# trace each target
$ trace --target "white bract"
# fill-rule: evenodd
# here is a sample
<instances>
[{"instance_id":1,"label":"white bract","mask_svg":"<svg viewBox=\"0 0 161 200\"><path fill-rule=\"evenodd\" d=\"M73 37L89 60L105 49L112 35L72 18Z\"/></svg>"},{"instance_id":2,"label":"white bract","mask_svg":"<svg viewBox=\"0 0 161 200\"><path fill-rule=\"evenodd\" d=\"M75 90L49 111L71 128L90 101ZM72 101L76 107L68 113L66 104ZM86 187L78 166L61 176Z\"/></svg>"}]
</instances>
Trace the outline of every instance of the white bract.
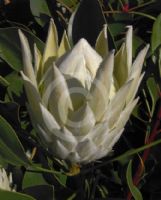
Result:
<instances>
[{"instance_id":1,"label":"white bract","mask_svg":"<svg viewBox=\"0 0 161 200\"><path fill-rule=\"evenodd\" d=\"M12 182L12 177L11 173L8 177L7 174L4 168L0 168L0 189L7 190L7 191L11 191L12 190L10 186L10 185Z\"/></svg>"},{"instance_id":2,"label":"white bract","mask_svg":"<svg viewBox=\"0 0 161 200\"><path fill-rule=\"evenodd\" d=\"M53 155L61 159L65 159L73 163L87 163L96 160L105 156L111 151L114 145L120 137L132 111L139 99L134 99L143 75L141 72L144 59L148 49L148 45L140 52L132 64L132 27L129 25L125 40L118 52L114 56L114 51L109 52L107 42L106 25L97 38L95 49L91 47L89 43L84 39L80 39L76 45L71 48L66 34L63 35L60 45L58 46L57 31L52 19L51 21L47 39L43 55L34 44L34 56L32 57L29 45L27 40L23 33L19 31L22 49L23 63L23 72L21 72L28 100L28 108L32 122L43 144Z\"/></svg>"}]
</instances>

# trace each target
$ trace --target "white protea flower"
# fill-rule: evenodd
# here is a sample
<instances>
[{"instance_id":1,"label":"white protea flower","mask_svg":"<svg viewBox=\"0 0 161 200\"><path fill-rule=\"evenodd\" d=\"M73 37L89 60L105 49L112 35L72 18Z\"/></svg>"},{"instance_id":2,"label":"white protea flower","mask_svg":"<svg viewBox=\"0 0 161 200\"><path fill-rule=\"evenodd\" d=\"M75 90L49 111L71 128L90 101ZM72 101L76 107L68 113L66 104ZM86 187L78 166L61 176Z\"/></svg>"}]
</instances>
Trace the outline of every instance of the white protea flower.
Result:
<instances>
[{"instance_id":1,"label":"white protea flower","mask_svg":"<svg viewBox=\"0 0 161 200\"><path fill-rule=\"evenodd\" d=\"M0 189L7 190L8 191L12 191L11 185L12 183L12 176L11 172L9 176L8 176L4 168L0 168Z\"/></svg>"},{"instance_id":2,"label":"white protea flower","mask_svg":"<svg viewBox=\"0 0 161 200\"><path fill-rule=\"evenodd\" d=\"M143 62L148 49L148 46L141 50L132 64L132 27L129 25L125 41L114 57L114 51L108 52L106 26L102 30L97 39L95 49L91 47L89 43L84 39L80 39L76 45L71 49L66 33L64 33L61 43L58 46L57 31L52 19L51 21L44 51L42 56L35 44L34 48L34 59L32 57L28 42L23 33L19 31L22 49L23 63L23 72L21 72L28 100L28 108L32 122L44 144L53 155L61 159L65 159L73 163L87 163L106 156L111 150L120 137L132 111L139 99L134 99L143 75L141 74Z\"/></svg>"}]
</instances>

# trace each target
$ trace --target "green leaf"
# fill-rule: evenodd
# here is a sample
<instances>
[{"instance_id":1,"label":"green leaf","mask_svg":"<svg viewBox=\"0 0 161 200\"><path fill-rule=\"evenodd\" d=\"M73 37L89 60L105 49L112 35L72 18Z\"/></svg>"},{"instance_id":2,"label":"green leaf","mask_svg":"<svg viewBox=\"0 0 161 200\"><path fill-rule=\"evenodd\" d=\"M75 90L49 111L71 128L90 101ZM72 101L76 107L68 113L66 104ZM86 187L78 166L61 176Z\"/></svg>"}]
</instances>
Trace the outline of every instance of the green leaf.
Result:
<instances>
[{"instance_id":1,"label":"green leaf","mask_svg":"<svg viewBox=\"0 0 161 200\"><path fill-rule=\"evenodd\" d=\"M140 46L146 43L139 37L135 35L133 35L133 39L132 52L134 58L136 55L136 53L139 48L140 47L142 47Z\"/></svg>"},{"instance_id":2,"label":"green leaf","mask_svg":"<svg viewBox=\"0 0 161 200\"><path fill-rule=\"evenodd\" d=\"M137 200L143 200L142 194L141 193L137 187L133 184L132 175L132 160L130 160L130 161L127 168L126 175L127 182L132 195L133 195L134 199Z\"/></svg>"},{"instance_id":3,"label":"green leaf","mask_svg":"<svg viewBox=\"0 0 161 200\"><path fill-rule=\"evenodd\" d=\"M159 55L158 64L159 66L158 65L159 69L159 74L161 78L161 47L159 50Z\"/></svg>"},{"instance_id":4,"label":"green leaf","mask_svg":"<svg viewBox=\"0 0 161 200\"><path fill-rule=\"evenodd\" d=\"M23 194L15 192L13 192L2 190L0 188L0 199L3 200L37 200L32 197L28 195Z\"/></svg>"},{"instance_id":5,"label":"green leaf","mask_svg":"<svg viewBox=\"0 0 161 200\"><path fill-rule=\"evenodd\" d=\"M160 35L161 31L161 13L157 18L153 25L151 39L151 49L153 53L156 49L158 47L161 45L161 33Z\"/></svg>"},{"instance_id":6,"label":"green leaf","mask_svg":"<svg viewBox=\"0 0 161 200\"><path fill-rule=\"evenodd\" d=\"M50 12L46 1L42 0L30 0L30 5L31 11L35 19L39 25L43 26L48 22L50 17L51 17L51 13Z\"/></svg>"},{"instance_id":7,"label":"green leaf","mask_svg":"<svg viewBox=\"0 0 161 200\"><path fill-rule=\"evenodd\" d=\"M0 29L0 57L12 68L17 71L21 70L23 65L22 62L21 50L20 46L20 42L18 34L18 28L2 28L4 29ZM32 33L25 30L23 30L24 33L26 37L27 37L32 48L33 50L33 44L36 43L41 53L44 47L44 43L33 34Z\"/></svg>"},{"instance_id":8,"label":"green leaf","mask_svg":"<svg viewBox=\"0 0 161 200\"><path fill-rule=\"evenodd\" d=\"M14 71L14 72L11 73L5 77L6 81L8 81L9 85L7 89L10 96L12 96L12 93L17 96L20 96L22 94L23 90L23 82L22 78L18 75L18 73Z\"/></svg>"},{"instance_id":9,"label":"green leaf","mask_svg":"<svg viewBox=\"0 0 161 200\"><path fill-rule=\"evenodd\" d=\"M23 188L31 187L37 185L46 185L47 183L44 179L41 173L27 172L26 172L24 176L23 182L22 186L23 184Z\"/></svg>"},{"instance_id":10,"label":"green leaf","mask_svg":"<svg viewBox=\"0 0 161 200\"><path fill-rule=\"evenodd\" d=\"M0 117L0 154L4 160L14 165L20 166L21 165L29 165L29 162L26 156L23 148L15 132L8 122L1 116Z\"/></svg>"},{"instance_id":11,"label":"green leaf","mask_svg":"<svg viewBox=\"0 0 161 200\"><path fill-rule=\"evenodd\" d=\"M144 151L144 150L157 145L160 144L161 144L161 139L159 139L149 144L144 145L138 148L129 150L122 154L123 155L118 156L108 162L119 161L125 158L129 157L138 153Z\"/></svg>"},{"instance_id":12,"label":"green leaf","mask_svg":"<svg viewBox=\"0 0 161 200\"><path fill-rule=\"evenodd\" d=\"M76 196L76 193L75 193L66 200L74 200Z\"/></svg>"},{"instance_id":13,"label":"green leaf","mask_svg":"<svg viewBox=\"0 0 161 200\"><path fill-rule=\"evenodd\" d=\"M159 91L157 90L159 90L156 83L154 78L152 77L150 77L147 81L147 85L149 92L152 102L151 113L152 116L153 114L155 109L156 103L159 97Z\"/></svg>"},{"instance_id":14,"label":"green leaf","mask_svg":"<svg viewBox=\"0 0 161 200\"><path fill-rule=\"evenodd\" d=\"M55 188L51 185L37 185L32 187L26 188L22 191L29 195L33 196L35 199L40 200L55 200L54 189Z\"/></svg>"},{"instance_id":15,"label":"green leaf","mask_svg":"<svg viewBox=\"0 0 161 200\"><path fill-rule=\"evenodd\" d=\"M139 104L137 104L133 110L132 114L134 117L138 119L144 123L146 123L146 121L142 119L140 111L141 105Z\"/></svg>"},{"instance_id":16,"label":"green leaf","mask_svg":"<svg viewBox=\"0 0 161 200\"><path fill-rule=\"evenodd\" d=\"M112 24L108 24L110 30L112 35L114 36L112 37L114 37L121 33L125 31L125 28L126 24L120 23L110 23Z\"/></svg>"}]
</instances>

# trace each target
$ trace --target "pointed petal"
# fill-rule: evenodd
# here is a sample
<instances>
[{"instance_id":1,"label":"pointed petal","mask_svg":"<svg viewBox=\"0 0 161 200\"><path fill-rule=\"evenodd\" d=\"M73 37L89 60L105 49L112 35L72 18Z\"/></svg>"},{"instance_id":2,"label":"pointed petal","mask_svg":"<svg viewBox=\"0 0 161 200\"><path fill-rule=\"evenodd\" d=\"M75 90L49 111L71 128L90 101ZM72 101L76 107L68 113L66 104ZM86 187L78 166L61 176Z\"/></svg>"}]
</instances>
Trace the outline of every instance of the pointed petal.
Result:
<instances>
[{"instance_id":1,"label":"pointed petal","mask_svg":"<svg viewBox=\"0 0 161 200\"><path fill-rule=\"evenodd\" d=\"M102 31L100 33L98 37L97 38L95 48L98 53L103 57L105 57L109 52L108 44L107 31L107 24L105 24Z\"/></svg>"},{"instance_id":2,"label":"pointed petal","mask_svg":"<svg viewBox=\"0 0 161 200\"><path fill-rule=\"evenodd\" d=\"M106 122L102 123L97 123L91 130L86 137L87 138L88 138L94 142L96 146L100 146L98 145L101 144L104 140L105 139L108 132L109 132L108 123Z\"/></svg>"},{"instance_id":3,"label":"pointed petal","mask_svg":"<svg viewBox=\"0 0 161 200\"><path fill-rule=\"evenodd\" d=\"M70 50L71 48L71 46L70 46L66 32L64 30L64 33L59 47L58 52L58 57L60 57Z\"/></svg>"},{"instance_id":4,"label":"pointed petal","mask_svg":"<svg viewBox=\"0 0 161 200\"><path fill-rule=\"evenodd\" d=\"M75 78L81 82L84 87L87 85L91 84L91 77L86 67L86 65L84 57L82 54L78 54L73 57L66 58L68 59L63 63L59 65L58 63L58 65L61 72L66 75L70 75L70 76Z\"/></svg>"},{"instance_id":5,"label":"pointed petal","mask_svg":"<svg viewBox=\"0 0 161 200\"><path fill-rule=\"evenodd\" d=\"M92 159L97 160L95 159L99 159L105 156L109 153L111 152L113 147L120 137L124 129L121 130L116 128L117 129L115 129L110 132L107 131L106 134L104 134L105 137L104 138L98 146L98 152L97 152L93 155Z\"/></svg>"},{"instance_id":6,"label":"pointed petal","mask_svg":"<svg viewBox=\"0 0 161 200\"><path fill-rule=\"evenodd\" d=\"M40 95L37 89L31 80L21 71L21 73L20 71L22 77L24 81L25 90L27 95L28 101L31 108L35 115L37 114L39 119L40 109L38 105L41 101Z\"/></svg>"},{"instance_id":7,"label":"pointed petal","mask_svg":"<svg viewBox=\"0 0 161 200\"><path fill-rule=\"evenodd\" d=\"M70 151L71 151L76 147L77 143L77 141L75 137L67 128L64 127L60 129L54 129L56 128L48 130L48 136L49 134L52 141L53 142L55 143L56 140L58 140L62 143L64 147L68 149Z\"/></svg>"},{"instance_id":8,"label":"pointed petal","mask_svg":"<svg viewBox=\"0 0 161 200\"><path fill-rule=\"evenodd\" d=\"M85 137L88 132L93 128L95 124L95 120L94 115L91 109L88 104L84 104L78 111L72 112L71 112L69 116L66 124L70 131L74 133L77 140L81 140L84 136Z\"/></svg>"},{"instance_id":9,"label":"pointed petal","mask_svg":"<svg viewBox=\"0 0 161 200\"><path fill-rule=\"evenodd\" d=\"M139 99L138 97L137 99L136 99L132 102L128 104L122 112L119 118L119 119L115 125L117 128L123 128L129 119L129 118L131 114Z\"/></svg>"},{"instance_id":10,"label":"pointed petal","mask_svg":"<svg viewBox=\"0 0 161 200\"><path fill-rule=\"evenodd\" d=\"M118 87L118 88L120 87L127 81L131 67L132 63L132 26L129 26L128 29L126 36L125 43L123 43L120 49L117 53L115 57L114 69L114 73Z\"/></svg>"},{"instance_id":11,"label":"pointed petal","mask_svg":"<svg viewBox=\"0 0 161 200\"><path fill-rule=\"evenodd\" d=\"M60 129L60 127L53 116L52 115L47 109L46 107L45 107L40 103L41 114L43 123L44 126L51 132L56 129Z\"/></svg>"},{"instance_id":12,"label":"pointed petal","mask_svg":"<svg viewBox=\"0 0 161 200\"><path fill-rule=\"evenodd\" d=\"M64 77L57 67L54 65L53 65L51 73L51 82L49 82L49 84L45 86L44 91L42 98L46 106L47 104L50 111L54 116L59 123L61 124L66 122L69 108L70 109L73 109L72 102L70 96L68 87L66 81Z\"/></svg>"},{"instance_id":13,"label":"pointed petal","mask_svg":"<svg viewBox=\"0 0 161 200\"><path fill-rule=\"evenodd\" d=\"M128 77L127 63L126 56L125 43L123 43L120 49L115 56L114 69L114 76L115 76L118 87L119 88L124 84Z\"/></svg>"},{"instance_id":14,"label":"pointed petal","mask_svg":"<svg viewBox=\"0 0 161 200\"><path fill-rule=\"evenodd\" d=\"M34 126L37 131L38 134L41 139L42 142L45 147L46 145L47 149L49 144L50 146L52 144L52 140L50 132L47 131L49 130L45 130L44 126L43 128L41 124L35 123L35 120L32 120Z\"/></svg>"},{"instance_id":15,"label":"pointed petal","mask_svg":"<svg viewBox=\"0 0 161 200\"><path fill-rule=\"evenodd\" d=\"M93 142L88 139L85 140L81 142L77 145L76 150L81 158L81 162L88 162L89 159L91 155L92 155L97 151L97 147L96 146Z\"/></svg>"},{"instance_id":16,"label":"pointed petal","mask_svg":"<svg viewBox=\"0 0 161 200\"><path fill-rule=\"evenodd\" d=\"M99 56L95 50L91 47L85 39L80 39L78 42L69 53L66 54L63 59L58 60L57 64L60 69L64 74L73 75L78 65L78 59L80 62L80 57L83 57L85 61L86 67L90 74L92 78L92 80L95 76L97 70L102 60L101 56Z\"/></svg>"},{"instance_id":17,"label":"pointed petal","mask_svg":"<svg viewBox=\"0 0 161 200\"><path fill-rule=\"evenodd\" d=\"M106 121L107 120L110 130L111 129L117 121L123 109L126 104L126 96L129 91L130 87L131 87L132 81L130 81L127 83L118 90L116 94L112 99L108 106L107 110L106 111L103 119Z\"/></svg>"},{"instance_id":18,"label":"pointed petal","mask_svg":"<svg viewBox=\"0 0 161 200\"><path fill-rule=\"evenodd\" d=\"M53 19L51 19L49 29L46 43L44 53L43 52L42 64L43 68L42 69L42 74L47 70L48 66L52 65L51 64L57 56L58 50L58 39L57 30L55 25Z\"/></svg>"},{"instance_id":19,"label":"pointed petal","mask_svg":"<svg viewBox=\"0 0 161 200\"><path fill-rule=\"evenodd\" d=\"M74 152L70 152L67 158L71 163L79 163L81 159L79 155L76 151L72 151Z\"/></svg>"},{"instance_id":20,"label":"pointed petal","mask_svg":"<svg viewBox=\"0 0 161 200\"><path fill-rule=\"evenodd\" d=\"M77 6L74 11L73 11L68 23L67 32L68 37L71 44L73 44L73 24L75 16L79 7L80 6Z\"/></svg>"},{"instance_id":21,"label":"pointed petal","mask_svg":"<svg viewBox=\"0 0 161 200\"><path fill-rule=\"evenodd\" d=\"M69 151L71 151L75 148L77 144L77 140L76 139L70 131L65 128L61 129L55 129L55 126L50 125L48 128L46 123L44 127L44 124L37 124L38 132L41 138L47 142L49 146L49 148L53 148L54 149L55 144L57 140Z\"/></svg>"},{"instance_id":22,"label":"pointed petal","mask_svg":"<svg viewBox=\"0 0 161 200\"><path fill-rule=\"evenodd\" d=\"M144 72L141 76L138 75L134 78L132 83L126 96L126 102L127 104L134 99L135 96L137 92L141 82L144 76Z\"/></svg>"},{"instance_id":23,"label":"pointed petal","mask_svg":"<svg viewBox=\"0 0 161 200\"><path fill-rule=\"evenodd\" d=\"M60 128L58 124L57 123L54 118L48 110L42 105L40 96L38 92L34 86L28 78L21 72L22 77L24 81L26 93L28 98L29 103L30 113L32 115L33 121L37 121L36 122L43 125L43 127L47 127L45 128L51 131L54 129L58 129Z\"/></svg>"},{"instance_id":24,"label":"pointed petal","mask_svg":"<svg viewBox=\"0 0 161 200\"><path fill-rule=\"evenodd\" d=\"M54 148L53 146L55 155L62 159L66 159L68 157L69 153L68 149L58 140L55 141L56 144Z\"/></svg>"},{"instance_id":25,"label":"pointed petal","mask_svg":"<svg viewBox=\"0 0 161 200\"><path fill-rule=\"evenodd\" d=\"M73 73L73 77L74 77L80 81L82 83L83 87L86 87L87 85L88 89L91 85L91 81L92 83L91 77L87 69L86 70L86 65L84 57L82 55L78 55L77 59L77 63L75 63L75 67L76 66L74 71Z\"/></svg>"},{"instance_id":26,"label":"pointed petal","mask_svg":"<svg viewBox=\"0 0 161 200\"><path fill-rule=\"evenodd\" d=\"M73 109L71 110L77 110L82 106L83 106L86 101L86 97L88 93L88 90L82 86L81 82L77 79L67 75L65 75L66 81L69 89L70 95L70 97L72 101Z\"/></svg>"},{"instance_id":27,"label":"pointed petal","mask_svg":"<svg viewBox=\"0 0 161 200\"><path fill-rule=\"evenodd\" d=\"M146 55L149 48L149 45L147 45L144 47L145 48L141 50L137 56L134 62L133 63L130 73L129 77L129 81L131 79L133 79L138 75L140 76L142 69L145 58Z\"/></svg>"},{"instance_id":28,"label":"pointed petal","mask_svg":"<svg viewBox=\"0 0 161 200\"><path fill-rule=\"evenodd\" d=\"M112 83L113 68L114 62L114 52L113 50L103 62L98 70L94 81L91 87L89 100L89 104L93 111L97 122L100 121L104 113L107 106L109 100L109 96L110 90Z\"/></svg>"},{"instance_id":29,"label":"pointed petal","mask_svg":"<svg viewBox=\"0 0 161 200\"><path fill-rule=\"evenodd\" d=\"M133 30L132 26L127 26L128 30L126 36L125 44L126 48L126 52L127 64L127 72L128 70L127 74L129 75L130 70L132 65L132 34Z\"/></svg>"},{"instance_id":30,"label":"pointed petal","mask_svg":"<svg viewBox=\"0 0 161 200\"><path fill-rule=\"evenodd\" d=\"M40 72L41 70L40 69L41 61L42 57L40 52L36 45L36 42L34 45L34 67L37 80L40 80L41 75Z\"/></svg>"},{"instance_id":31,"label":"pointed petal","mask_svg":"<svg viewBox=\"0 0 161 200\"><path fill-rule=\"evenodd\" d=\"M19 35L21 43L22 54L23 60L23 70L26 76L32 81L35 86L36 88L37 86L36 79L34 71L32 64L32 58L30 49L29 44L27 39L24 35L21 30L18 30Z\"/></svg>"},{"instance_id":32,"label":"pointed petal","mask_svg":"<svg viewBox=\"0 0 161 200\"><path fill-rule=\"evenodd\" d=\"M76 138L67 128L63 127L64 128L60 131L63 133L59 134L61 133L58 133L58 136L57 136L64 145L69 151L73 151L73 150L76 146L78 142L77 142Z\"/></svg>"},{"instance_id":33,"label":"pointed petal","mask_svg":"<svg viewBox=\"0 0 161 200\"><path fill-rule=\"evenodd\" d=\"M131 101L135 96L137 92L139 86L144 74L141 75L141 73L145 57L149 48L149 45L145 45L147 46L142 50L140 51L133 64L131 70L129 77L129 81L131 79L133 79L133 82L130 88L128 93L127 94L127 103Z\"/></svg>"},{"instance_id":34,"label":"pointed petal","mask_svg":"<svg viewBox=\"0 0 161 200\"><path fill-rule=\"evenodd\" d=\"M105 139L103 144L101 145L104 147L102 147L104 150L104 154L106 155L111 151L113 147L119 139L122 134L124 130L124 128L120 129L121 128L116 127L114 130L109 133L109 137L108 137Z\"/></svg>"},{"instance_id":35,"label":"pointed petal","mask_svg":"<svg viewBox=\"0 0 161 200\"><path fill-rule=\"evenodd\" d=\"M91 75L94 80L97 71L99 67L101 62L102 62L102 57L98 54L97 53L89 44L86 40L82 39L81 39L80 43L82 40L82 50L85 58L86 64L86 65L88 69L91 74Z\"/></svg>"}]
</instances>

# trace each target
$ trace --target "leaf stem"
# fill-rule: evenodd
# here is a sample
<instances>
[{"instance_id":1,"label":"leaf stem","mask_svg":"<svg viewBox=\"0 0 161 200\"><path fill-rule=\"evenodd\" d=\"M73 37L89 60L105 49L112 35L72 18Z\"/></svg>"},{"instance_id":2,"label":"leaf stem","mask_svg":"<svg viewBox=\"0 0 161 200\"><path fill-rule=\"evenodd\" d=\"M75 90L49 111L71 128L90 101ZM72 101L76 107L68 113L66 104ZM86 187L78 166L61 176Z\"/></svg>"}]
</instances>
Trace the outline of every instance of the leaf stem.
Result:
<instances>
[{"instance_id":1,"label":"leaf stem","mask_svg":"<svg viewBox=\"0 0 161 200\"><path fill-rule=\"evenodd\" d=\"M154 0L147 2L137 6L133 7L130 9L128 10L131 11L132 11L146 6L155 2Z\"/></svg>"}]
</instances>

